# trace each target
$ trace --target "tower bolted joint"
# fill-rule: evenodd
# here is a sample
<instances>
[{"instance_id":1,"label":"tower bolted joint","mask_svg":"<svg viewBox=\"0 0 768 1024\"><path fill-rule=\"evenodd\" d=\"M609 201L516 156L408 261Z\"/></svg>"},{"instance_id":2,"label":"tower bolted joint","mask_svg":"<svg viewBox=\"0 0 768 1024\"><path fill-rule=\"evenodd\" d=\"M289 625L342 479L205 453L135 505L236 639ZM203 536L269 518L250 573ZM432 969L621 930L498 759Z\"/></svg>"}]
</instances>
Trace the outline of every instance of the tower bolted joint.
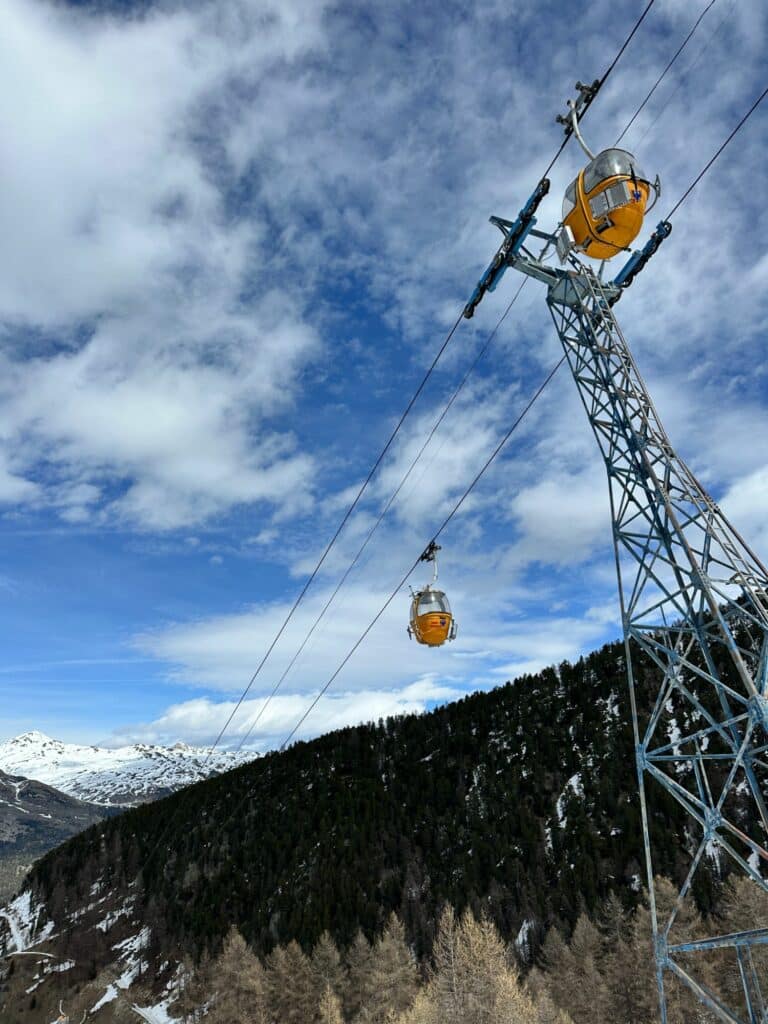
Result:
<instances>
[{"instance_id":1,"label":"tower bolted joint","mask_svg":"<svg viewBox=\"0 0 768 1024\"><path fill-rule=\"evenodd\" d=\"M718 830L723 823L723 815L717 808L707 808L704 814L704 836L706 841L710 841L716 838L718 834Z\"/></svg>"},{"instance_id":2,"label":"tower bolted joint","mask_svg":"<svg viewBox=\"0 0 768 1024\"><path fill-rule=\"evenodd\" d=\"M670 963L668 938L664 933L660 932L654 936L654 949L656 956L656 964L662 969L667 969Z\"/></svg>"},{"instance_id":3,"label":"tower bolted joint","mask_svg":"<svg viewBox=\"0 0 768 1024\"><path fill-rule=\"evenodd\" d=\"M758 694L758 695L751 698L748 704L748 709L751 722L755 725L762 727L768 733L768 696Z\"/></svg>"},{"instance_id":4,"label":"tower bolted joint","mask_svg":"<svg viewBox=\"0 0 768 1024\"><path fill-rule=\"evenodd\" d=\"M635 753L637 767L639 772L647 771L650 766L648 755L644 745L641 743L636 746Z\"/></svg>"}]
</instances>

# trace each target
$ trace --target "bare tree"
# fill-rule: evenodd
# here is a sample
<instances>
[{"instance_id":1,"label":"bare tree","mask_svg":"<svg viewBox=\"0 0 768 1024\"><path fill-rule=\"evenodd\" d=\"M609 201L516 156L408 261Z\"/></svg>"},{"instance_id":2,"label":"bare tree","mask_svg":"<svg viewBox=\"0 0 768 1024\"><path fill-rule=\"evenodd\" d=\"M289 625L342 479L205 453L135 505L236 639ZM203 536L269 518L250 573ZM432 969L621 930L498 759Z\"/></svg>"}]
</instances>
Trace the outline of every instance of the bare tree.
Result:
<instances>
[{"instance_id":1,"label":"bare tree","mask_svg":"<svg viewBox=\"0 0 768 1024\"><path fill-rule=\"evenodd\" d=\"M347 1020L352 1021L358 1020L369 997L371 985L372 957L371 946L362 931L358 929L353 941L346 954L347 976L343 1000L344 1009Z\"/></svg>"}]
</instances>

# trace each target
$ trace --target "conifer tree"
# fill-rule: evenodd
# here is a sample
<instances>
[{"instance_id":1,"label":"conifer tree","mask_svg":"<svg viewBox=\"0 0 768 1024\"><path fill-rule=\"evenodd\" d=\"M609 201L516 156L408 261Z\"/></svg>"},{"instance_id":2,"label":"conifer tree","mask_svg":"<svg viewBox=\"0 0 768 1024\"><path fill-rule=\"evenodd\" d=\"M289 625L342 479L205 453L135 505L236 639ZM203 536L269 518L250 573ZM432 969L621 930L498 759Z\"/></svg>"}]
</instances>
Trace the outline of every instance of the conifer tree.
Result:
<instances>
[{"instance_id":1,"label":"conifer tree","mask_svg":"<svg viewBox=\"0 0 768 1024\"><path fill-rule=\"evenodd\" d=\"M506 947L493 923L485 918L478 922L468 909L459 923L457 956L465 1009L464 1024L537 1024L537 1013L533 1002L520 985L517 971L511 966Z\"/></svg>"},{"instance_id":2,"label":"conifer tree","mask_svg":"<svg viewBox=\"0 0 768 1024\"><path fill-rule=\"evenodd\" d=\"M453 908L449 905L444 910L440 918L432 953L431 986L431 996L439 1007L441 1018L446 1024L458 1024L463 1020L465 1013L465 995L462 974L462 964L459 951L458 926Z\"/></svg>"},{"instance_id":3,"label":"conifer tree","mask_svg":"<svg viewBox=\"0 0 768 1024\"><path fill-rule=\"evenodd\" d=\"M273 1015L280 1024L307 1024L313 1020L320 1001L320 996L309 960L295 940L291 940L286 947L276 947L268 959L268 984L270 996L270 1008Z\"/></svg>"},{"instance_id":4,"label":"conifer tree","mask_svg":"<svg viewBox=\"0 0 768 1024\"><path fill-rule=\"evenodd\" d=\"M344 1024L341 1012L341 1004L339 999L333 990L330 984L326 984L321 997L317 1019L318 1024Z\"/></svg>"},{"instance_id":5,"label":"conifer tree","mask_svg":"<svg viewBox=\"0 0 768 1024\"><path fill-rule=\"evenodd\" d=\"M420 989L410 1007L396 1018L396 1024L442 1024L439 1013L437 997L431 983Z\"/></svg>"},{"instance_id":6,"label":"conifer tree","mask_svg":"<svg viewBox=\"0 0 768 1024\"><path fill-rule=\"evenodd\" d=\"M311 966L318 990L323 993L328 986L336 997L341 999L345 990L346 982L346 973L337 946L329 933L325 930L321 935L312 952Z\"/></svg>"},{"instance_id":7,"label":"conifer tree","mask_svg":"<svg viewBox=\"0 0 768 1024\"><path fill-rule=\"evenodd\" d=\"M267 1024L267 979L263 966L234 926L228 935L221 953L214 963L209 973L211 988L211 1007L206 1017L206 1024L241 1024L245 1020L258 1024Z\"/></svg>"},{"instance_id":8,"label":"conifer tree","mask_svg":"<svg viewBox=\"0 0 768 1024\"><path fill-rule=\"evenodd\" d=\"M603 948L602 938L594 925L583 912L578 919L569 946L569 954L564 965L565 976L561 981L570 992L570 1000L565 1007L576 1024L589 1024L596 1019L602 1021L606 1016L609 999L608 990L600 972Z\"/></svg>"},{"instance_id":9,"label":"conifer tree","mask_svg":"<svg viewBox=\"0 0 768 1024\"><path fill-rule=\"evenodd\" d=\"M353 1022L358 1020L370 993L370 977L372 966L372 949L362 930L358 929L346 955L347 976L343 1000L346 1019Z\"/></svg>"},{"instance_id":10,"label":"conifer tree","mask_svg":"<svg viewBox=\"0 0 768 1024\"><path fill-rule=\"evenodd\" d=\"M572 1018L562 1009L558 1008L548 993L543 992L540 997L535 1000L538 1024L572 1024Z\"/></svg>"},{"instance_id":11,"label":"conifer tree","mask_svg":"<svg viewBox=\"0 0 768 1024\"><path fill-rule=\"evenodd\" d=\"M382 1024L390 1013L399 1014L405 1011L411 1004L416 995L418 979L416 963L412 953L407 944L403 924L393 912L382 934L374 946L365 1000L362 1009L361 1019L376 1024Z\"/></svg>"},{"instance_id":12,"label":"conifer tree","mask_svg":"<svg viewBox=\"0 0 768 1024\"><path fill-rule=\"evenodd\" d=\"M723 933L765 927L768 923L768 894L749 877L731 879L725 889L718 916L719 930ZM743 987L735 955L729 950L718 958L720 985L723 995L733 1003L742 1000L741 992ZM768 991L768 947L758 946L751 950L751 964L754 969L763 992Z\"/></svg>"}]
</instances>

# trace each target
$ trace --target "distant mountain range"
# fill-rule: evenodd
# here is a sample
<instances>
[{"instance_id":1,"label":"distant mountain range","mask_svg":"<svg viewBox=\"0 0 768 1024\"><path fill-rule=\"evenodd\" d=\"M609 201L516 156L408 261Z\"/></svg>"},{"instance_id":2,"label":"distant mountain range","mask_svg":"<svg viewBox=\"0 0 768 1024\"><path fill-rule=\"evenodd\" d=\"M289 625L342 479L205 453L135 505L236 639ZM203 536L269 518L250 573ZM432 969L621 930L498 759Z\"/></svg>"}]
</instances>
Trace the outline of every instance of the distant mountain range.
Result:
<instances>
[{"instance_id":1,"label":"distant mountain range","mask_svg":"<svg viewBox=\"0 0 768 1024\"><path fill-rule=\"evenodd\" d=\"M208 751L178 743L171 748L141 744L112 749L64 743L32 730L0 744L0 899L6 898L20 886L24 876L36 859L89 826L126 808L149 802L172 793L190 784L220 773L254 758L254 753L215 752L208 759Z\"/></svg>"},{"instance_id":2,"label":"distant mountain range","mask_svg":"<svg viewBox=\"0 0 768 1024\"><path fill-rule=\"evenodd\" d=\"M143 744L112 748L63 743L38 731L30 731L0 744L0 771L44 783L77 800L106 807L126 807L148 802L168 795L185 786L231 769L254 759L256 753L216 751L209 756L209 750L178 743L171 747Z\"/></svg>"}]
</instances>

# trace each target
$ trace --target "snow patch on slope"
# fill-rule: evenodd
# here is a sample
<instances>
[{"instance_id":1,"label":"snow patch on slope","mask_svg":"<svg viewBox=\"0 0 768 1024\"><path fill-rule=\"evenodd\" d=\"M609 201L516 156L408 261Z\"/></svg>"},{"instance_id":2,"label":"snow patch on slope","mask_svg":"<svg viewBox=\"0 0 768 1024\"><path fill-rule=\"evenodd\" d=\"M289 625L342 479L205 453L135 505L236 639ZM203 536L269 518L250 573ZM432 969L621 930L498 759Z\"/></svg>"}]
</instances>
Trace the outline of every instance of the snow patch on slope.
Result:
<instances>
[{"instance_id":1,"label":"snow patch on slope","mask_svg":"<svg viewBox=\"0 0 768 1024\"><path fill-rule=\"evenodd\" d=\"M0 909L0 919L5 920L9 928L16 953L23 951L33 945L42 942L52 934L55 924L50 920L40 929L39 925L44 908L41 904L35 905L30 891L21 894L4 908Z\"/></svg>"},{"instance_id":2,"label":"snow patch on slope","mask_svg":"<svg viewBox=\"0 0 768 1024\"><path fill-rule=\"evenodd\" d=\"M564 828L567 823L567 817L565 811L565 804L569 790L575 797L583 797L584 793L581 773L577 772L566 782L565 786L556 803L556 812L560 828Z\"/></svg>"}]
</instances>

